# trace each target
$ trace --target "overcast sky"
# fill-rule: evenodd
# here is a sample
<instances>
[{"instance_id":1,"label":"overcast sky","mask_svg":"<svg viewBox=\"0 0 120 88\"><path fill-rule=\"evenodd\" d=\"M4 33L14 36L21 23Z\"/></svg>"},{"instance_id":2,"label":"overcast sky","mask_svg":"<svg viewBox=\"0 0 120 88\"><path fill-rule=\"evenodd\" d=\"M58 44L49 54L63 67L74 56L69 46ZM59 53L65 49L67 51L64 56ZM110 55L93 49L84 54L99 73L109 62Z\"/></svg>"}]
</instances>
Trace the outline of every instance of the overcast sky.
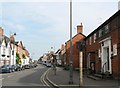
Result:
<instances>
[{"instance_id":1,"label":"overcast sky","mask_svg":"<svg viewBox=\"0 0 120 88\"><path fill-rule=\"evenodd\" d=\"M18 0L9 0L9 2L6 1L8 0L2 0L0 4L0 25L4 28L5 34L5 35L10 36L10 33L14 33L14 31L17 35L15 37L17 42L18 41L23 41L23 42L25 46L29 51L33 59L37 59L43 54L51 50L51 47L54 47L54 50L56 50L69 39L69 16L70 18L69 11L69 0L56 0L58 1L52 0L21 0L21 2L14 2ZM120 0L109 0L104 2L104 0L102 1L96 2L93 0L91 0L91 2L87 0L83 1L84 0L73 0L73 25L73 37L76 33L76 26L80 24L82 21L83 25L83 34L87 36L90 33L97 28L101 24L110 17L116 12L118 11L118 1Z\"/></svg>"}]
</instances>

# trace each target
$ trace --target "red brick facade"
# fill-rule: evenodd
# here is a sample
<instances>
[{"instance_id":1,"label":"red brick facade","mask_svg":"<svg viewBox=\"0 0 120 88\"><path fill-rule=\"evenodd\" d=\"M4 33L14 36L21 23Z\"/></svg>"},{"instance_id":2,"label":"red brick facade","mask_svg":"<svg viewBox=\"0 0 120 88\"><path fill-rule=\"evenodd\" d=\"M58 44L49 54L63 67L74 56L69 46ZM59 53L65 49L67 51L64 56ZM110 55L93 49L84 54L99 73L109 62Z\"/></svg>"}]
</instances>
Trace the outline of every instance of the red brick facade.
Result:
<instances>
[{"instance_id":1,"label":"red brick facade","mask_svg":"<svg viewBox=\"0 0 120 88\"><path fill-rule=\"evenodd\" d=\"M77 44L77 42L82 40L86 37L81 33L82 31L82 26L83 28L82 24L78 26L77 27L77 33L72 39L72 56L73 64L73 68L78 68L79 66L79 52L77 46L76 42ZM70 53L70 41L67 41L65 45L66 51L66 64L69 65Z\"/></svg>"},{"instance_id":2,"label":"red brick facade","mask_svg":"<svg viewBox=\"0 0 120 88\"><path fill-rule=\"evenodd\" d=\"M107 20L95 30L90 34L87 36L85 40L86 40L86 54L87 68L91 68L91 63L94 63L94 69L95 73L103 72L105 73L107 71L114 76L118 76L118 73L120 76L120 10L117 12Z\"/></svg>"}]
</instances>

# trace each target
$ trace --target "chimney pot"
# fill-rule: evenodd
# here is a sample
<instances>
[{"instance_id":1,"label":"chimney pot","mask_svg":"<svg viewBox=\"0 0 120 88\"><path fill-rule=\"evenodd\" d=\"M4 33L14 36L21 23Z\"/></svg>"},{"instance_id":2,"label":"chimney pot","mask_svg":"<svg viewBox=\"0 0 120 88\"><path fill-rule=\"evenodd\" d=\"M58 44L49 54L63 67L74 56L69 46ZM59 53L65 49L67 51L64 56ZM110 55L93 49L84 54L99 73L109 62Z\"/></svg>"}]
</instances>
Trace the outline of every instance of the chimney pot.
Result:
<instances>
[{"instance_id":1,"label":"chimney pot","mask_svg":"<svg viewBox=\"0 0 120 88\"><path fill-rule=\"evenodd\" d=\"M77 26L77 34L80 33L84 32L83 31L83 26L81 22L80 25Z\"/></svg>"}]
</instances>

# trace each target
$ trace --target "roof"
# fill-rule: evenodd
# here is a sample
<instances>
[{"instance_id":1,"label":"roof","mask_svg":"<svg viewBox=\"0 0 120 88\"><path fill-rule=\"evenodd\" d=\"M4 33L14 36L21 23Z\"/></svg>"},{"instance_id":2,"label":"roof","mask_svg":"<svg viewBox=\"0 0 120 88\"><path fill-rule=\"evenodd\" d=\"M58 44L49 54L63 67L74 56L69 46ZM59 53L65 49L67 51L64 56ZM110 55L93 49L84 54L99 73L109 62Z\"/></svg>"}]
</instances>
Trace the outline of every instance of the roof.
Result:
<instances>
[{"instance_id":1,"label":"roof","mask_svg":"<svg viewBox=\"0 0 120 88\"><path fill-rule=\"evenodd\" d=\"M119 15L120 15L120 10L118 11L108 19L103 23L96 29L87 36L86 39L90 37L92 35L103 27L116 17Z\"/></svg>"},{"instance_id":2,"label":"roof","mask_svg":"<svg viewBox=\"0 0 120 88\"><path fill-rule=\"evenodd\" d=\"M76 35L72 37L72 39L76 37L76 36L80 34L81 35L85 37L87 37L85 35L81 33L77 33ZM67 42L66 40L66 43L70 41L70 38Z\"/></svg>"},{"instance_id":3,"label":"roof","mask_svg":"<svg viewBox=\"0 0 120 88\"><path fill-rule=\"evenodd\" d=\"M4 36L0 36L0 45L1 45L3 40L5 40L6 47L7 45L10 40L7 36L3 35Z\"/></svg>"}]
</instances>

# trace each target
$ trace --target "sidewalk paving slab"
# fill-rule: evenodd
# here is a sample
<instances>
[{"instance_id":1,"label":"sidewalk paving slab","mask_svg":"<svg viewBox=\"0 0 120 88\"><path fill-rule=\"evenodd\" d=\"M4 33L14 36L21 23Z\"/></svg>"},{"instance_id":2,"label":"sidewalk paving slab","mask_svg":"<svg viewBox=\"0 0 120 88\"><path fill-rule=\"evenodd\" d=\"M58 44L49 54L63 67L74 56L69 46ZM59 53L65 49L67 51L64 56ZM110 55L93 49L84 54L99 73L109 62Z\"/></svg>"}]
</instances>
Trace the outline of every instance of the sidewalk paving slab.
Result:
<instances>
[{"instance_id":1,"label":"sidewalk paving slab","mask_svg":"<svg viewBox=\"0 0 120 88\"><path fill-rule=\"evenodd\" d=\"M85 74L83 77L83 87L80 87L79 84L79 71L73 71L73 85L69 85L69 71L67 70L63 70L63 68L61 67L57 67L57 71L55 76L54 73L54 72L52 68L51 69L48 75L49 80L50 80L55 84L63 88L120 88L119 85L119 84L118 80L94 80L90 78L88 78Z\"/></svg>"}]
</instances>

